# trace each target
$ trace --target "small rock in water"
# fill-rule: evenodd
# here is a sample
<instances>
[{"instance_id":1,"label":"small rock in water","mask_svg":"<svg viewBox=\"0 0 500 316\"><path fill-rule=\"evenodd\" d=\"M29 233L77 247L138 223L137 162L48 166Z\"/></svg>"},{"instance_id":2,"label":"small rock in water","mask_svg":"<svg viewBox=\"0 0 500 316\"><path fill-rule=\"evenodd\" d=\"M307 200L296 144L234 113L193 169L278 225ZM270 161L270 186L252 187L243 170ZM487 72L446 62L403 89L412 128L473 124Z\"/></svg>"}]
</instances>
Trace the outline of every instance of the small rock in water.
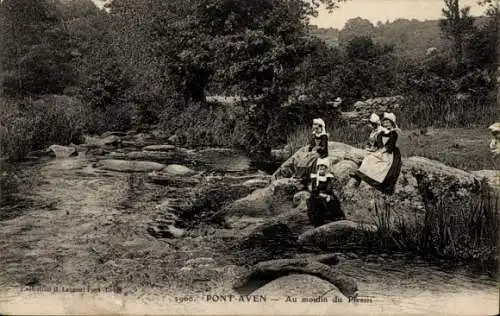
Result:
<instances>
[{"instance_id":1,"label":"small rock in water","mask_svg":"<svg viewBox=\"0 0 500 316\"><path fill-rule=\"evenodd\" d=\"M147 161L134 161L111 159L106 159L99 162L100 167L105 170L117 171L122 172L149 172L165 168L165 165L159 163Z\"/></svg>"},{"instance_id":2,"label":"small rock in water","mask_svg":"<svg viewBox=\"0 0 500 316\"><path fill-rule=\"evenodd\" d=\"M179 176L185 176L194 175L196 172L193 170L184 166L175 164L170 164L172 165L169 165L161 171L163 172L170 175Z\"/></svg>"},{"instance_id":3,"label":"small rock in water","mask_svg":"<svg viewBox=\"0 0 500 316\"><path fill-rule=\"evenodd\" d=\"M107 131L108 132L104 132L101 136L103 138L105 138L111 136L126 136L127 133L123 132L119 132Z\"/></svg>"},{"instance_id":4,"label":"small rock in water","mask_svg":"<svg viewBox=\"0 0 500 316\"><path fill-rule=\"evenodd\" d=\"M173 144L178 144L180 142L180 138L176 135L173 135L168 138L168 142L172 143Z\"/></svg>"},{"instance_id":5,"label":"small rock in water","mask_svg":"<svg viewBox=\"0 0 500 316\"><path fill-rule=\"evenodd\" d=\"M51 145L48 150L53 152L57 158L66 158L79 155L76 149L77 148L64 146L56 145Z\"/></svg>"},{"instance_id":6,"label":"small rock in water","mask_svg":"<svg viewBox=\"0 0 500 316\"><path fill-rule=\"evenodd\" d=\"M245 181L242 185L246 187L255 188L255 189L262 188L266 187L269 183L269 180L258 178L260 179L252 179Z\"/></svg>"},{"instance_id":7,"label":"small rock in water","mask_svg":"<svg viewBox=\"0 0 500 316\"><path fill-rule=\"evenodd\" d=\"M181 238L185 233L186 232L182 229L176 227L172 225L169 225L168 228L168 232L173 236L171 237L177 238Z\"/></svg>"},{"instance_id":8,"label":"small rock in water","mask_svg":"<svg viewBox=\"0 0 500 316\"><path fill-rule=\"evenodd\" d=\"M150 234L157 238L180 238L185 235L185 231L172 225L152 225L147 229Z\"/></svg>"}]
</instances>

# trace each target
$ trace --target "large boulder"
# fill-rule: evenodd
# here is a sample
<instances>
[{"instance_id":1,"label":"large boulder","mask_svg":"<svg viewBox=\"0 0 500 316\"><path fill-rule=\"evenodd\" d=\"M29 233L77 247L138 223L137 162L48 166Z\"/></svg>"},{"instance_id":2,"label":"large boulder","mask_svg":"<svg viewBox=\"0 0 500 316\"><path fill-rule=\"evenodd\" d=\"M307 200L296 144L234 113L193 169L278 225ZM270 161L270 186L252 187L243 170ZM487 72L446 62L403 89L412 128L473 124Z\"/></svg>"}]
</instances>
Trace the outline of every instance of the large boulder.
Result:
<instances>
[{"instance_id":1,"label":"large boulder","mask_svg":"<svg viewBox=\"0 0 500 316\"><path fill-rule=\"evenodd\" d=\"M330 141L328 144L329 152L328 160L330 161L330 171L333 172L332 167L339 162L345 160L353 161L356 165L361 163L361 162L368 152L343 143ZM273 180L292 177L296 170L296 167L302 159L303 160L308 152L308 147L306 146L297 151L297 152L285 161L275 172L272 177Z\"/></svg>"},{"instance_id":2,"label":"large boulder","mask_svg":"<svg viewBox=\"0 0 500 316\"><path fill-rule=\"evenodd\" d=\"M232 228L238 232L234 237L233 241L232 253L236 254L235 259L240 264L245 264L279 258L287 255L291 250L296 251L298 245L297 238L303 233L311 228L306 211L303 206L292 209L272 218L263 219L258 217L229 217L226 221Z\"/></svg>"},{"instance_id":3,"label":"large boulder","mask_svg":"<svg viewBox=\"0 0 500 316\"><path fill-rule=\"evenodd\" d=\"M273 216L281 213L285 210L292 208L292 203L293 195L299 190L299 186L297 182L291 179L283 179L273 182L265 188L255 190L249 195L235 201L223 210L229 216Z\"/></svg>"},{"instance_id":4,"label":"large boulder","mask_svg":"<svg viewBox=\"0 0 500 316\"><path fill-rule=\"evenodd\" d=\"M291 274L276 279L255 290L251 295L262 295L272 297L284 298L289 296L302 298L307 297L313 298L318 297L325 297L324 295L328 293L326 297L331 301L335 297L343 302L348 302L348 300L332 283L315 276L307 274Z\"/></svg>"},{"instance_id":5,"label":"large boulder","mask_svg":"<svg viewBox=\"0 0 500 316\"><path fill-rule=\"evenodd\" d=\"M233 286L234 290L243 295L247 295L255 291L270 282L281 277L293 274L306 274L314 276L329 282L337 288L345 297L353 297L359 289L355 280L340 273L333 267L317 261L306 259L279 259L268 261L260 262L255 265L238 279L236 281Z\"/></svg>"},{"instance_id":6,"label":"large boulder","mask_svg":"<svg viewBox=\"0 0 500 316\"><path fill-rule=\"evenodd\" d=\"M134 161L111 159L107 159L105 160L100 160L97 164L96 162L96 167L100 167L101 169L113 171L124 172L149 172L163 170L166 166L162 164L154 162L148 161Z\"/></svg>"},{"instance_id":7,"label":"large boulder","mask_svg":"<svg viewBox=\"0 0 500 316\"><path fill-rule=\"evenodd\" d=\"M337 194L348 220L368 224L373 224L380 220L383 214L389 214L384 218L389 224L402 223L422 223L427 209L440 205L446 205L451 208L458 206L464 207L470 204L472 199L477 197L489 187L494 187L497 180L495 171L468 172L448 166L440 162L422 157L416 157L404 158L401 173L397 181L395 192L392 196L384 195L364 182L357 186L348 174L357 167L368 152L341 143L329 142L330 158L329 171L336 176L339 185ZM277 197L272 188L278 183L283 183L294 174L297 164L307 151L306 147L302 148L285 162L273 175L269 186L238 201L234 205L234 209L252 210L253 214L262 216L276 214L276 210L284 210L278 205L286 205L289 209L303 202L308 199L305 194L300 194L290 200L288 195ZM481 181L482 176L488 179L489 186Z\"/></svg>"}]
</instances>

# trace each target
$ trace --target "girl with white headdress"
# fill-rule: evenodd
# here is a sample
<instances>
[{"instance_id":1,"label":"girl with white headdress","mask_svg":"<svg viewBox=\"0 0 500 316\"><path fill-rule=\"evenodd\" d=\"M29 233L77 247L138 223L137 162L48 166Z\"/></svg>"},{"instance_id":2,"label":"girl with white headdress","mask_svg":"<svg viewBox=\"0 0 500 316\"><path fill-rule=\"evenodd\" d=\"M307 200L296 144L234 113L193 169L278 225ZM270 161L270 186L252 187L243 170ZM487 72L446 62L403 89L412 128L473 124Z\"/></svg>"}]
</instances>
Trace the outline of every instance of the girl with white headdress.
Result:
<instances>
[{"instance_id":1,"label":"girl with white headdress","mask_svg":"<svg viewBox=\"0 0 500 316\"><path fill-rule=\"evenodd\" d=\"M335 194L334 183L335 177L330 173L328 171L329 160L324 158L317 159L316 168L316 172L311 174L309 180L309 191L311 192L311 196L308 200L308 216L312 224L316 227L323 225L329 222L345 219L345 215L341 209L340 203Z\"/></svg>"},{"instance_id":2,"label":"girl with white headdress","mask_svg":"<svg viewBox=\"0 0 500 316\"><path fill-rule=\"evenodd\" d=\"M324 158L328 156L328 134L326 133L326 129L324 121L320 118L313 119L313 134L310 142L308 151L311 152L313 151L318 153L320 158Z\"/></svg>"},{"instance_id":3,"label":"girl with white headdress","mask_svg":"<svg viewBox=\"0 0 500 316\"><path fill-rule=\"evenodd\" d=\"M384 193L389 195L394 193L396 183L400 174L402 162L400 151L396 144L397 142L399 130L396 123L396 116L392 113L384 113L382 120L382 131L377 134L375 147L379 148L368 154L364 159L360 168L350 175L360 181L364 181L375 188Z\"/></svg>"},{"instance_id":4,"label":"girl with white headdress","mask_svg":"<svg viewBox=\"0 0 500 316\"><path fill-rule=\"evenodd\" d=\"M377 136L383 129L381 125L380 118L376 113L371 114L371 115L369 119L370 126L372 130L372 131L369 136L368 143L368 144L365 149L372 152L377 150Z\"/></svg>"},{"instance_id":5,"label":"girl with white headdress","mask_svg":"<svg viewBox=\"0 0 500 316\"><path fill-rule=\"evenodd\" d=\"M326 133L326 129L324 121L319 118L313 120L312 132L312 136L307 149L305 156L297 161L296 169L294 177L307 181L307 177L315 170L315 165L316 161L320 158L326 158L328 155L328 134Z\"/></svg>"}]
</instances>

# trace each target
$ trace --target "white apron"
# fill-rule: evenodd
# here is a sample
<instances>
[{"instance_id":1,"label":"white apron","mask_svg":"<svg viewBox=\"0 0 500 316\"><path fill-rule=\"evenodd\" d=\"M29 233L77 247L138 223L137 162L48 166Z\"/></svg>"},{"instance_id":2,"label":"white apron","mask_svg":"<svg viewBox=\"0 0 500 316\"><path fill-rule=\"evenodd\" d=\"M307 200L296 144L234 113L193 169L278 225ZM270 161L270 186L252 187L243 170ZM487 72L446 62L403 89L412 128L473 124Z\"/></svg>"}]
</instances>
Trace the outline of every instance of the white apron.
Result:
<instances>
[{"instance_id":1,"label":"white apron","mask_svg":"<svg viewBox=\"0 0 500 316\"><path fill-rule=\"evenodd\" d=\"M361 165L358 170L360 172L372 179L380 183L382 183L386 177L392 165L393 161L393 154L391 154L384 152L385 148L382 148L372 153L369 153L364 159ZM384 146L390 137L382 137L382 141Z\"/></svg>"}]
</instances>

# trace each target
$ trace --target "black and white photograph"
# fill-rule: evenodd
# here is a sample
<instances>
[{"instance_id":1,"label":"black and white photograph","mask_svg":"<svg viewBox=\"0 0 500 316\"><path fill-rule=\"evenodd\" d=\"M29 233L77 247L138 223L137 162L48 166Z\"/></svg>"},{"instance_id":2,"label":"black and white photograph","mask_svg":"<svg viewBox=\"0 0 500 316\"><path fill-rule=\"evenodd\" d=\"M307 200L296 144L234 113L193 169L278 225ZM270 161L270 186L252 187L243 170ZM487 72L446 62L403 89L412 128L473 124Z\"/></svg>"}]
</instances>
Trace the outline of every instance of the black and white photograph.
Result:
<instances>
[{"instance_id":1,"label":"black and white photograph","mask_svg":"<svg viewBox=\"0 0 500 316\"><path fill-rule=\"evenodd\" d=\"M499 315L500 135L500 12L499 0L0 0L0 315Z\"/></svg>"}]
</instances>

